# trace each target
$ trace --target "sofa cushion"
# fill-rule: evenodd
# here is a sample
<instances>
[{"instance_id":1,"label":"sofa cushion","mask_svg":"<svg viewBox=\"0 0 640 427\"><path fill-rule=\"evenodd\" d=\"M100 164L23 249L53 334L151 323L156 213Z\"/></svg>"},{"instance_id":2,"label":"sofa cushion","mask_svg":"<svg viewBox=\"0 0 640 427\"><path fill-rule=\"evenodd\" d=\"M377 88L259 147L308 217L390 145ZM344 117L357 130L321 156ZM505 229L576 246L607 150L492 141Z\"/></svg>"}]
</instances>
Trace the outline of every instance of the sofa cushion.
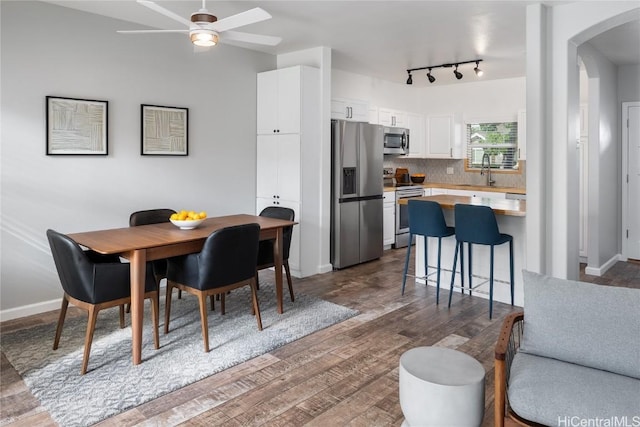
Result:
<instances>
[{"instance_id":1,"label":"sofa cushion","mask_svg":"<svg viewBox=\"0 0 640 427\"><path fill-rule=\"evenodd\" d=\"M586 425L581 420L607 419L612 420L616 417L620 420L626 419L626 423L610 425L633 425L640 422L640 380L630 377L520 352L515 355L511 366L508 390L508 401L514 412L525 419L545 425L556 426Z\"/></svg>"},{"instance_id":2,"label":"sofa cushion","mask_svg":"<svg viewBox=\"0 0 640 427\"><path fill-rule=\"evenodd\" d=\"M523 270L525 323L521 351L531 354L548 357L581 365L629 376L640 379L640 290L628 288L598 285L554 278Z\"/></svg>"}]
</instances>

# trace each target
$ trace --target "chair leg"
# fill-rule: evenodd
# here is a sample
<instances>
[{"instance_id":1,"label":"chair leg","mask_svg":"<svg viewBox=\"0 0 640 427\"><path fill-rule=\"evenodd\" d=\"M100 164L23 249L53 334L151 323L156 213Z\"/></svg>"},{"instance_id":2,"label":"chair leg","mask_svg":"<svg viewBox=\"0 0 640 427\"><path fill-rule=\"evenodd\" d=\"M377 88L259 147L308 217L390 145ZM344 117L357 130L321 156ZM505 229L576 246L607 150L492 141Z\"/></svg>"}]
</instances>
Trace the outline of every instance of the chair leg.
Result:
<instances>
[{"instance_id":1,"label":"chair leg","mask_svg":"<svg viewBox=\"0 0 640 427\"><path fill-rule=\"evenodd\" d=\"M438 239L438 248L437 271L436 282L437 286L436 297L436 303L438 306L439 302L440 280L441 264L441 243L442 239L440 236Z\"/></svg>"},{"instance_id":2,"label":"chair leg","mask_svg":"<svg viewBox=\"0 0 640 427\"><path fill-rule=\"evenodd\" d=\"M224 315L225 315L226 311L225 302L225 293L223 293L220 295L221 309L221 314Z\"/></svg>"},{"instance_id":3,"label":"chair leg","mask_svg":"<svg viewBox=\"0 0 640 427\"><path fill-rule=\"evenodd\" d=\"M511 300L511 304L513 307L514 303L514 267L513 246L513 242L512 239L509 243L510 259L510 280Z\"/></svg>"},{"instance_id":4,"label":"chair leg","mask_svg":"<svg viewBox=\"0 0 640 427\"><path fill-rule=\"evenodd\" d=\"M261 317L257 293L257 287L255 282L251 280L250 285L252 293L252 301L253 309L255 313L259 331L262 331L263 327L262 326Z\"/></svg>"},{"instance_id":5,"label":"chair leg","mask_svg":"<svg viewBox=\"0 0 640 427\"><path fill-rule=\"evenodd\" d=\"M165 309L165 316L164 333L168 335L169 329L170 313L171 307L172 291L174 287L172 282L169 280L167 280L166 288Z\"/></svg>"},{"instance_id":6,"label":"chair leg","mask_svg":"<svg viewBox=\"0 0 640 427\"><path fill-rule=\"evenodd\" d=\"M257 270L256 273L255 277L256 283L256 289L259 290L259 275Z\"/></svg>"},{"instance_id":7,"label":"chair leg","mask_svg":"<svg viewBox=\"0 0 640 427\"><path fill-rule=\"evenodd\" d=\"M180 289L178 289L178 299L182 299L182 290Z\"/></svg>"},{"instance_id":8,"label":"chair leg","mask_svg":"<svg viewBox=\"0 0 640 427\"><path fill-rule=\"evenodd\" d=\"M285 270L288 285L290 296L291 302L294 302L294 295L293 291L291 275L288 260L284 260L283 263Z\"/></svg>"},{"instance_id":9,"label":"chair leg","mask_svg":"<svg viewBox=\"0 0 640 427\"><path fill-rule=\"evenodd\" d=\"M199 293L198 295L201 320L202 333L204 345L204 351L209 353L209 345L208 328L206 296L204 293Z\"/></svg>"},{"instance_id":10,"label":"chair leg","mask_svg":"<svg viewBox=\"0 0 640 427\"><path fill-rule=\"evenodd\" d=\"M495 246L491 245L490 250L490 275L489 279L490 283L489 296L489 316L491 320L492 318L493 297L494 273L494 247Z\"/></svg>"},{"instance_id":11,"label":"chair leg","mask_svg":"<svg viewBox=\"0 0 640 427\"><path fill-rule=\"evenodd\" d=\"M123 304L119 306L119 313L120 327L122 330L125 326L125 305Z\"/></svg>"},{"instance_id":12,"label":"chair leg","mask_svg":"<svg viewBox=\"0 0 640 427\"><path fill-rule=\"evenodd\" d=\"M460 242L460 286L462 286L462 290L461 288L459 293L464 294L464 242Z\"/></svg>"},{"instance_id":13,"label":"chair leg","mask_svg":"<svg viewBox=\"0 0 640 427\"><path fill-rule=\"evenodd\" d=\"M408 269L412 245L410 243L407 248L407 250L405 260L405 264L403 274L403 278L401 294L404 295L406 280ZM413 236L411 233L409 237L410 242Z\"/></svg>"},{"instance_id":14,"label":"chair leg","mask_svg":"<svg viewBox=\"0 0 640 427\"><path fill-rule=\"evenodd\" d=\"M428 286L428 277L429 273L428 258L428 237L425 235L423 239L424 255L423 259L425 272L425 286Z\"/></svg>"},{"instance_id":15,"label":"chair leg","mask_svg":"<svg viewBox=\"0 0 640 427\"><path fill-rule=\"evenodd\" d=\"M95 306L91 305L88 311L88 318L87 329L85 338L84 351L82 366L81 371L81 375L84 375L87 371L88 363L96 322L98 311Z\"/></svg>"},{"instance_id":16,"label":"chair leg","mask_svg":"<svg viewBox=\"0 0 640 427\"><path fill-rule=\"evenodd\" d=\"M460 243L456 241L456 244L454 254L454 260L452 270L452 274L450 286L449 298L448 307L450 308L452 298L453 290L455 279L455 275L457 263L458 254Z\"/></svg>"},{"instance_id":17,"label":"chair leg","mask_svg":"<svg viewBox=\"0 0 640 427\"><path fill-rule=\"evenodd\" d=\"M155 349L159 349L159 291L155 291L151 297L151 311L152 317L153 333L154 343Z\"/></svg>"},{"instance_id":18,"label":"chair leg","mask_svg":"<svg viewBox=\"0 0 640 427\"><path fill-rule=\"evenodd\" d=\"M128 303L126 304L126 308L125 310L127 314L130 313L130 305L131 307L130 303Z\"/></svg>"},{"instance_id":19,"label":"chair leg","mask_svg":"<svg viewBox=\"0 0 640 427\"><path fill-rule=\"evenodd\" d=\"M66 315L67 309L69 302L65 293L63 296L58 323L56 329L55 337L54 339L53 350L56 350L58 347L64 322Z\"/></svg>"},{"instance_id":20,"label":"chair leg","mask_svg":"<svg viewBox=\"0 0 640 427\"><path fill-rule=\"evenodd\" d=\"M468 242L468 269L469 289L469 295L472 295L472 275L473 277L472 268L472 244Z\"/></svg>"},{"instance_id":21,"label":"chair leg","mask_svg":"<svg viewBox=\"0 0 640 427\"><path fill-rule=\"evenodd\" d=\"M215 311L215 296L216 295L212 294L209 296L210 304L210 309L211 311Z\"/></svg>"}]
</instances>

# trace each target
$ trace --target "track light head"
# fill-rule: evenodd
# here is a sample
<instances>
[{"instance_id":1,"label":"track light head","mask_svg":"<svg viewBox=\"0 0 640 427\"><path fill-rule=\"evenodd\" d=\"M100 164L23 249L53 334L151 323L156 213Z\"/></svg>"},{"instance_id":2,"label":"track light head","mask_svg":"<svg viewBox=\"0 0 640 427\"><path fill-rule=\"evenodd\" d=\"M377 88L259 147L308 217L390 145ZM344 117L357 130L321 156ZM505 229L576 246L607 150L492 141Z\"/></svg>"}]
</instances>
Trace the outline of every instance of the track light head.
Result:
<instances>
[{"instance_id":1,"label":"track light head","mask_svg":"<svg viewBox=\"0 0 640 427\"><path fill-rule=\"evenodd\" d=\"M463 75L463 74L458 71L458 64L455 64L455 68L454 73L455 77L459 80L462 79Z\"/></svg>"},{"instance_id":2,"label":"track light head","mask_svg":"<svg viewBox=\"0 0 640 427\"><path fill-rule=\"evenodd\" d=\"M474 69L475 72L478 77L482 77L483 75L483 69L482 71L479 67L479 61L476 61L476 67Z\"/></svg>"},{"instance_id":3,"label":"track light head","mask_svg":"<svg viewBox=\"0 0 640 427\"><path fill-rule=\"evenodd\" d=\"M406 83L408 85L412 85L413 81L412 83L412 76L410 71L408 71L408 77Z\"/></svg>"},{"instance_id":4,"label":"track light head","mask_svg":"<svg viewBox=\"0 0 640 427\"><path fill-rule=\"evenodd\" d=\"M431 73L431 68L429 68L427 75L428 79L430 83L434 83L436 79Z\"/></svg>"}]
</instances>

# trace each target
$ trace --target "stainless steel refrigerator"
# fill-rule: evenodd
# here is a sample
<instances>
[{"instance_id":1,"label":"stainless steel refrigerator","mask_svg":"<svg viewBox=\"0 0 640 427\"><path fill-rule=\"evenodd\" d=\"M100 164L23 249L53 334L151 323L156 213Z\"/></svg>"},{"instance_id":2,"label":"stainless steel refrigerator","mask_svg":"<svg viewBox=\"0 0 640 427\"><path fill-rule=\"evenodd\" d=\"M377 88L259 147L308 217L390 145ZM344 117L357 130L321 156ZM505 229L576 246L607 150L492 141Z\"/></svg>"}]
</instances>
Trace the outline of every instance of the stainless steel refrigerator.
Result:
<instances>
[{"instance_id":1,"label":"stainless steel refrigerator","mask_svg":"<svg viewBox=\"0 0 640 427\"><path fill-rule=\"evenodd\" d=\"M382 257L383 247L383 126L373 124L340 120L332 120L332 162L331 237L331 262L334 269L340 269Z\"/></svg>"}]
</instances>

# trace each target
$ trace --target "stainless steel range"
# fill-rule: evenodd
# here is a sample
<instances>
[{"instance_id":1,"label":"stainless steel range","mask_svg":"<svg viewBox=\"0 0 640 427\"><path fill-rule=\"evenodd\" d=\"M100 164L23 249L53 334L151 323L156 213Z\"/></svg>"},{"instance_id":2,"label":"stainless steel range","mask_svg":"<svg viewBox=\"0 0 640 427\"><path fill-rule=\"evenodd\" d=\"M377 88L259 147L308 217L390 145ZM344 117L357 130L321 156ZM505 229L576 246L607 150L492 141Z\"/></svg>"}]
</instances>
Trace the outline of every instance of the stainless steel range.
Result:
<instances>
[{"instance_id":1,"label":"stainless steel range","mask_svg":"<svg viewBox=\"0 0 640 427\"><path fill-rule=\"evenodd\" d=\"M409 224L408 205L401 205L397 202L402 199L408 199L418 197L422 197L424 194L424 190L422 186L405 185L401 186L397 186L395 191L396 197L396 223L395 230L396 234L394 247L397 248L407 247L409 244Z\"/></svg>"}]
</instances>

